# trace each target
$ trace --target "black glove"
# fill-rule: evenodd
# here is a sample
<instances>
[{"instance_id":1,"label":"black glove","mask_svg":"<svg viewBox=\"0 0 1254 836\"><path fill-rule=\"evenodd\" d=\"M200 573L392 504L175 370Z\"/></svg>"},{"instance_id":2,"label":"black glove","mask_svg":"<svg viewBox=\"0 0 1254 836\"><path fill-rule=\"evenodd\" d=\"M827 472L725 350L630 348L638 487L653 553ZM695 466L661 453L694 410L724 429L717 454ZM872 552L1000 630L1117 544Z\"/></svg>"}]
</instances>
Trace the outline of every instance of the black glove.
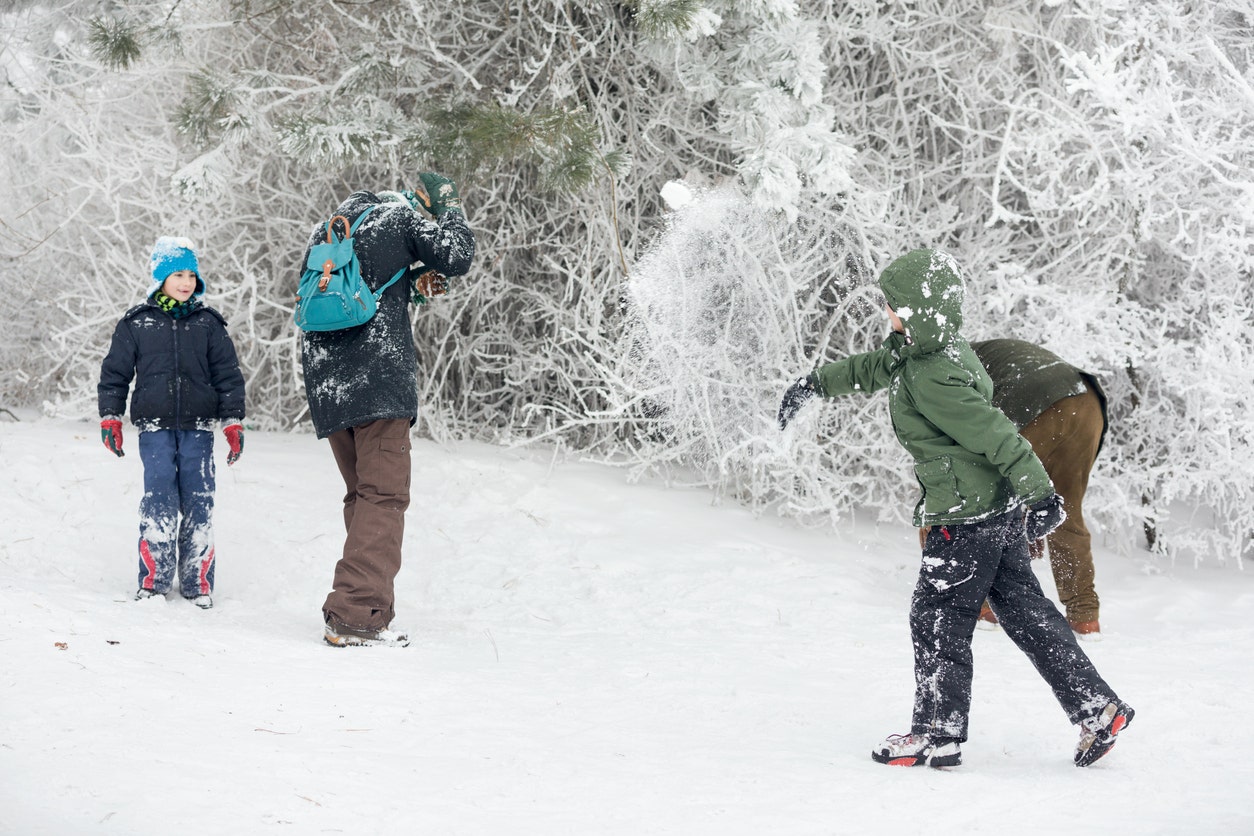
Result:
<instances>
[{"instance_id":1,"label":"black glove","mask_svg":"<svg viewBox=\"0 0 1254 836\"><path fill-rule=\"evenodd\" d=\"M778 414L778 420L781 431L785 429L788 424L807 401L817 394L815 389L808 376L797 379L786 391L782 398Z\"/></svg>"},{"instance_id":2,"label":"black glove","mask_svg":"<svg viewBox=\"0 0 1254 836\"><path fill-rule=\"evenodd\" d=\"M1028 510L1026 516L1026 529L1029 542L1035 542L1047 536L1059 527L1065 520L1067 515L1062 506L1062 499L1058 494L1055 493L1031 506Z\"/></svg>"},{"instance_id":3,"label":"black glove","mask_svg":"<svg viewBox=\"0 0 1254 836\"><path fill-rule=\"evenodd\" d=\"M462 206L456 185L453 181L434 172L423 172L419 174L420 184L412 193L419 202L432 216L437 218L446 212L453 210L461 212Z\"/></svg>"}]
</instances>

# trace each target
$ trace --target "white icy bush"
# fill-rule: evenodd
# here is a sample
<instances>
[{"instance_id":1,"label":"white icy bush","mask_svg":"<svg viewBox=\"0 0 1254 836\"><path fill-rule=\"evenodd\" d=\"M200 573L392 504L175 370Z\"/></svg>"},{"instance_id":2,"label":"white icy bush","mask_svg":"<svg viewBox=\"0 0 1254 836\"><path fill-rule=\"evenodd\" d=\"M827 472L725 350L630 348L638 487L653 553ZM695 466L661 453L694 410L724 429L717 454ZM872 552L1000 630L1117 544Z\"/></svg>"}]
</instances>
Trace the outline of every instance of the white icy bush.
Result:
<instances>
[{"instance_id":1,"label":"white icy bush","mask_svg":"<svg viewBox=\"0 0 1254 836\"><path fill-rule=\"evenodd\" d=\"M666 229L633 268L628 282L617 415L632 426L632 461L679 481L696 480L752 504L813 520L835 520L861 505L879 506L885 518L901 520L907 497L903 478L907 473L881 403L857 397L806 408L785 434L775 422L780 396L789 383L815 366L824 352L870 348L886 331L878 292L863 268L868 256L861 238L840 215L814 207L793 225L730 189L704 192L672 184L666 188L675 209L667 218Z\"/></svg>"},{"instance_id":2,"label":"white icy bush","mask_svg":"<svg viewBox=\"0 0 1254 836\"><path fill-rule=\"evenodd\" d=\"M415 139L455 96L525 115L548 109L589 114L605 148L630 153L631 169L600 164L596 187L564 192L544 189L534 166L490 161L459 179L480 252L473 272L413 318L421 372L419 431L442 438L547 439L616 461L663 467L755 503L807 518L837 518L862 505L899 520L914 489L886 428L882 398L848 398L805 411L790 436L769 431L781 388L814 364L875 346L884 329L874 275L891 257L923 244L951 251L969 275L968 337L1014 336L1038 342L1101 376L1111 397L1112 426L1085 504L1099 540L1131 549L1144 526L1160 553L1240 564L1254 550L1254 292L1254 51L1247 3L1034 2L754 0L637 0L634 9L678 22L669 42L644 37L626 6L582 0L484 12L482 3L363 3L349 16L333 5L277 0L240 17L222 0L112 3L70 0L1 13L0 161L0 406L48 403L60 413L91 418L100 360L117 317L148 290L146 256L158 235L185 235L198 242L211 303L227 316L248 379L250 420L268 427L301 427L307 423L291 304L298 258L311 228L354 188L407 188L432 159ZM90 18L115 14L144 24L143 56L124 69L102 66L85 48ZM669 187L667 217L662 187L679 178L715 189ZM664 288L688 307L668 310Z\"/></svg>"}]
</instances>

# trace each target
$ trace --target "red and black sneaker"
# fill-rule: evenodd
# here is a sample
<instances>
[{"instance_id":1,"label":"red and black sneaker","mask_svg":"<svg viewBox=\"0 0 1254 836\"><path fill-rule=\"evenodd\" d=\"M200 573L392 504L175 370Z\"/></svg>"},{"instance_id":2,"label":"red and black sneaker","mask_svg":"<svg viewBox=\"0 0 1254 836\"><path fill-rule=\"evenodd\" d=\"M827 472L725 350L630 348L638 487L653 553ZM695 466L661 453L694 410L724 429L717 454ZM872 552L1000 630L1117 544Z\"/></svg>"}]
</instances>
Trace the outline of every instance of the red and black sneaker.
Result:
<instances>
[{"instance_id":1,"label":"red and black sneaker","mask_svg":"<svg viewBox=\"0 0 1254 836\"><path fill-rule=\"evenodd\" d=\"M1133 719L1135 712L1131 707L1121 702L1110 702L1097 714L1080 722L1081 734L1074 756L1075 766L1085 767L1095 762L1106 754L1115 744L1117 736Z\"/></svg>"},{"instance_id":2,"label":"red and black sneaker","mask_svg":"<svg viewBox=\"0 0 1254 836\"><path fill-rule=\"evenodd\" d=\"M950 739L939 740L925 734L921 735L907 734L909 735L891 735L872 752L872 759L876 762L892 766L930 766L936 768L957 766L961 764L961 753L958 741Z\"/></svg>"}]
</instances>

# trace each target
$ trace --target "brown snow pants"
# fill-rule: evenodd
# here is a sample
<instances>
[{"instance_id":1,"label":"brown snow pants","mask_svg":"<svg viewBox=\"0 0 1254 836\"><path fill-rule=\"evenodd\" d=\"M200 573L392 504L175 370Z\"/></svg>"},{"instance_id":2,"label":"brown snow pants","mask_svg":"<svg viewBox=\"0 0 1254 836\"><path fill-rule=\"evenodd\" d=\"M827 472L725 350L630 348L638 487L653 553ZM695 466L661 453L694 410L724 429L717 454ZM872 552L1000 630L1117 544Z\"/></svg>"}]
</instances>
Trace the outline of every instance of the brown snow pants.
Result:
<instances>
[{"instance_id":1,"label":"brown snow pants","mask_svg":"<svg viewBox=\"0 0 1254 836\"><path fill-rule=\"evenodd\" d=\"M323 606L324 619L329 623L361 630L381 630L387 628L394 616L394 580L400 569L405 512L410 502L411 461L410 423L409 419L383 419L333 433L328 439L346 487L343 512L346 534L342 557L335 567L333 587Z\"/></svg>"},{"instance_id":2,"label":"brown snow pants","mask_svg":"<svg viewBox=\"0 0 1254 836\"><path fill-rule=\"evenodd\" d=\"M1062 498L1067 517L1063 524L1046 538L1052 571L1060 601L1064 605L1068 621L1074 623L1099 620L1099 600L1094 586L1095 576L1090 534L1084 522L1082 504L1101 439L1104 424L1100 400L1092 391L1060 400L1022 429L1021 433L1031 444L1053 482L1056 491ZM1042 546L1039 542L1031 545L1034 558L1041 556Z\"/></svg>"},{"instance_id":3,"label":"brown snow pants","mask_svg":"<svg viewBox=\"0 0 1254 836\"><path fill-rule=\"evenodd\" d=\"M1068 519L1047 538L1051 568L1060 601L1065 608L1067 620L1073 623L1099 620L1099 600L1095 588L1095 571L1091 548L1091 536L1083 520L1082 505L1092 467L1095 462L1104 426L1100 400L1092 391L1057 401L1021 430L1042 463L1062 500ZM1039 542L1029 545L1033 559L1043 556L1043 545ZM920 529L921 546L929 529Z\"/></svg>"}]
</instances>

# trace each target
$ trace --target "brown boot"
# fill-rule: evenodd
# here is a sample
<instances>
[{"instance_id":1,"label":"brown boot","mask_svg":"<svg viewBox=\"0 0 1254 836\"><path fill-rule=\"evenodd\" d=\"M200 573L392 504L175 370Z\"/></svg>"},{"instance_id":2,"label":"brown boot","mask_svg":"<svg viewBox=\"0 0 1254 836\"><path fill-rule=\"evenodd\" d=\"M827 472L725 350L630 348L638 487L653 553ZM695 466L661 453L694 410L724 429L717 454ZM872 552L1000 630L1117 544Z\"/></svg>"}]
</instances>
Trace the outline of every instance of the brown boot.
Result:
<instances>
[{"instance_id":1,"label":"brown boot","mask_svg":"<svg viewBox=\"0 0 1254 836\"><path fill-rule=\"evenodd\" d=\"M987 630L994 630L1000 625L997 617L986 600L982 606L977 622L977 628Z\"/></svg>"},{"instance_id":2,"label":"brown boot","mask_svg":"<svg viewBox=\"0 0 1254 836\"><path fill-rule=\"evenodd\" d=\"M1068 618L1068 624L1080 639L1087 641L1101 641L1101 634L1099 620L1095 619L1086 621L1073 621Z\"/></svg>"}]
</instances>

